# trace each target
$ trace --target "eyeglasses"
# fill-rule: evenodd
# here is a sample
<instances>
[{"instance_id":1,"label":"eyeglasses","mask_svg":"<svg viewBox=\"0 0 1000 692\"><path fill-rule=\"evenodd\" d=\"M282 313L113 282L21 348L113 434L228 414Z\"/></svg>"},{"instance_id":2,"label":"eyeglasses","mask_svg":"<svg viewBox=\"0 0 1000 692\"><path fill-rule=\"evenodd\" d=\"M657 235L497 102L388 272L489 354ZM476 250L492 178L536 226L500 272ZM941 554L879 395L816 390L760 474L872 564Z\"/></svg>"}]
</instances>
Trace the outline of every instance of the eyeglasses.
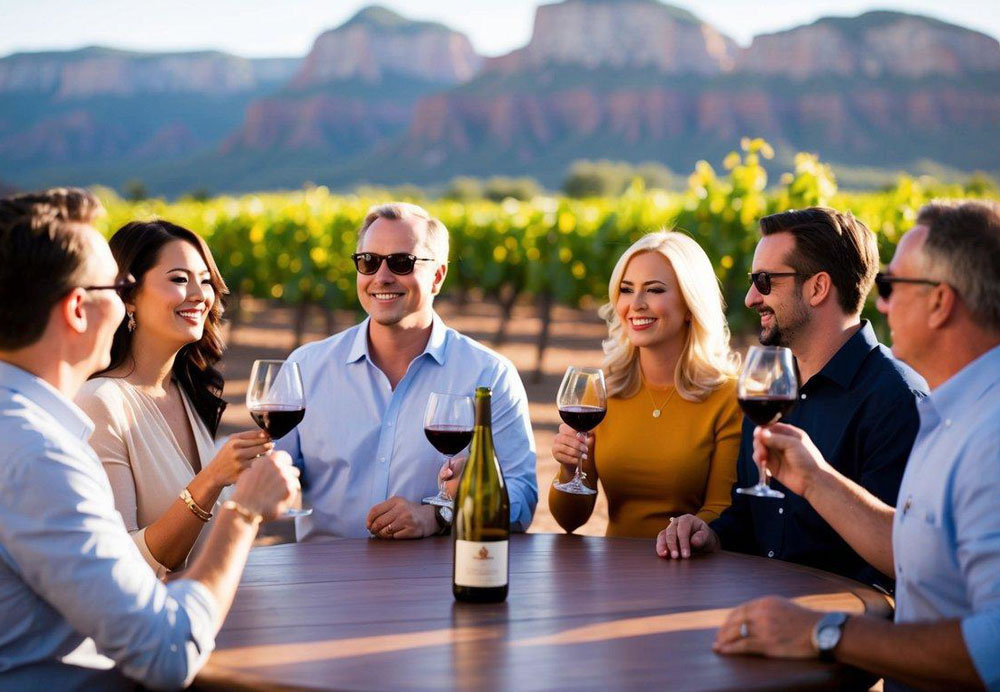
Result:
<instances>
[{"instance_id":1,"label":"eyeglasses","mask_svg":"<svg viewBox=\"0 0 1000 692\"><path fill-rule=\"evenodd\" d=\"M125 293L136 285L136 279L130 274L125 274L117 279L113 285L95 286L89 286L81 287L84 291L107 290L114 290L123 300L125 297Z\"/></svg>"},{"instance_id":2,"label":"eyeglasses","mask_svg":"<svg viewBox=\"0 0 1000 692\"><path fill-rule=\"evenodd\" d=\"M943 282L919 278L895 277L890 274L879 272L875 278L875 284L879 297L887 301L892 295L894 283L921 284L925 285L938 286Z\"/></svg>"},{"instance_id":3,"label":"eyeglasses","mask_svg":"<svg viewBox=\"0 0 1000 692\"><path fill-rule=\"evenodd\" d=\"M797 272L775 272L761 271L748 273L748 276L752 284L761 295L769 295L772 289L772 279L776 277L803 276L805 277L810 275Z\"/></svg>"},{"instance_id":4,"label":"eyeglasses","mask_svg":"<svg viewBox=\"0 0 1000 692\"><path fill-rule=\"evenodd\" d=\"M412 273L416 262L421 261L436 261L431 258L422 258L406 253L394 253L387 255L382 255L375 253L366 252L353 254L352 258L359 273L366 275L376 274L384 260L392 273L398 275L406 275Z\"/></svg>"}]
</instances>

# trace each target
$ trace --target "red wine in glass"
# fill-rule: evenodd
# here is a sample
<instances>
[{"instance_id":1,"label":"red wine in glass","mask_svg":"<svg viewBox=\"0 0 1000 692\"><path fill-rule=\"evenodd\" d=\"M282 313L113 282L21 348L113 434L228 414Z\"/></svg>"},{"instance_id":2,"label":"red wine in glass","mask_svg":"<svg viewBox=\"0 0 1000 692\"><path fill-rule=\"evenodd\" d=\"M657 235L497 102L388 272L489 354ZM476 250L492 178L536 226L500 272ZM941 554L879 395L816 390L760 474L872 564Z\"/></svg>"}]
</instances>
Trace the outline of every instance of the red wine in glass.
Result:
<instances>
[{"instance_id":1,"label":"red wine in glass","mask_svg":"<svg viewBox=\"0 0 1000 692\"><path fill-rule=\"evenodd\" d=\"M423 428L427 439L436 450L447 457L452 457L470 444L473 434L473 429L461 426L447 425L431 425Z\"/></svg>"},{"instance_id":2,"label":"red wine in glass","mask_svg":"<svg viewBox=\"0 0 1000 692\"><path fill-rule=\"evenodd\" d=\"M560 416L564 422L578 432L589 432L602 422L606 414L606 408L594 406L580 405L571 405L559 408L559 412Z\"/></svg>"},{"instance_id":3,"label":"red wine in glass","mask_svg":"<svg viewBox=\"0 0 1000 692\"><path fill-rule=\"evenodd\" d=\"M776 422L786 415L796 402L795 398L779 397L742 397L737 400L741 408L747 417L757 426L761 426Z\"/></svg>"},{"instance_id":4,"label":"red wine in glass","mask_svg":"<svg viewBox=\"0 0 1000 692\"><path fill-rule=\"evenodd\" d=\"M274 440L282 438L298 425L304 417L305 407L288 407L277 405L263 405L250 410L250 414L255 423L266 432Z\"/></svg>"}]
</instances>

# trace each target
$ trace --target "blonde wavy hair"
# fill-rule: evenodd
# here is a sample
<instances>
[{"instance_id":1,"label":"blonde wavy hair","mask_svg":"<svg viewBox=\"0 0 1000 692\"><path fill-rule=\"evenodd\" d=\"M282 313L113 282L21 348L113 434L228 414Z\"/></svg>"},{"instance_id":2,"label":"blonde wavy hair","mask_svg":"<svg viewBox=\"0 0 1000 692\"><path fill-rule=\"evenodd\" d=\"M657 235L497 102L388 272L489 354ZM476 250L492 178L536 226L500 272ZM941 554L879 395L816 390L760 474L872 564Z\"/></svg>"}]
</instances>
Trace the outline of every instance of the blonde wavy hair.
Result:
<instances>
[{"instance_id":1,"label":"blonde wavy hair","mask_svg":"<svg viewBox=\"0 0 1000 692\"><path fill-rule=\"evenodd\" d=\"M702 401L721 385L738 374L740 358L730 347L730 333L724 314L724 301L719 283L708 256L695 240L680 232L663 230L645 235L628 248L618 261L612 273L609 285L609 303L601 307L599 313L608 323L609 335L603 343L605 357L603 365L609 396L628 398L638 393L641 383L638 349L629 341L625 327L617 314L616 305L620 295L620 285L629 261L639 253L658 252L669 262L674 271L691 318L685 343L675 371L676 390L682 398L691 401Z\"/></svg>"}]
</instances>

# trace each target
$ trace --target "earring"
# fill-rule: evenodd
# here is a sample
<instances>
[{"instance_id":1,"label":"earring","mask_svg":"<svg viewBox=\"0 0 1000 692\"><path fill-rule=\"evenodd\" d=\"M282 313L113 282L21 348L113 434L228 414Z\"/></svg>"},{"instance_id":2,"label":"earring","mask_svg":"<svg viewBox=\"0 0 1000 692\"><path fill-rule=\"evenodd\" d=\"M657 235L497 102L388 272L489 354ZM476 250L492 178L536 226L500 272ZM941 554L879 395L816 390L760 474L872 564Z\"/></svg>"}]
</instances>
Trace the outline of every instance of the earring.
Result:
<instances>
[{"instance_id":1,"label":"earring","mask_svg":"<svg viewBox=\"0 0 1000 692\"><path fill-rule=\"evenodd\" d=\"M128 319L127 326L128 331L131 333L136 329L136 322L134 312L128 312L127 315Z\"/></svg>"}]
</instances>

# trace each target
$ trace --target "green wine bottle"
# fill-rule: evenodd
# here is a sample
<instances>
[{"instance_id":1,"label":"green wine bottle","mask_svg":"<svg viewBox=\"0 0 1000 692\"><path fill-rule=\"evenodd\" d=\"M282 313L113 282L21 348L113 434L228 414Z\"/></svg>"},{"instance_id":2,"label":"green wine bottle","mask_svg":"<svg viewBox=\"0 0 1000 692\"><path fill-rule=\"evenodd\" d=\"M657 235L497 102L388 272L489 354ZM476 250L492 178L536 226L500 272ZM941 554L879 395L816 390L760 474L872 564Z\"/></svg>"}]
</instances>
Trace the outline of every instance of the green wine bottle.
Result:
<instances>
[{"instance_id":1,"label":"green wine bottle","mask_svg":"<svg viewBox=\"0 0 1000 692\"><path fill-rule=\"evenodd\" d=\"M453 593L456 600L480 603L501 602L505 600L508 592L508 549L510 529L509 499L501 468L496 458L492 437L491 390L487 387L478 387L475 396L475 426L469 454L456 494L452 534L454 548L453 571Z\"/></svg>"}]
</instances>

